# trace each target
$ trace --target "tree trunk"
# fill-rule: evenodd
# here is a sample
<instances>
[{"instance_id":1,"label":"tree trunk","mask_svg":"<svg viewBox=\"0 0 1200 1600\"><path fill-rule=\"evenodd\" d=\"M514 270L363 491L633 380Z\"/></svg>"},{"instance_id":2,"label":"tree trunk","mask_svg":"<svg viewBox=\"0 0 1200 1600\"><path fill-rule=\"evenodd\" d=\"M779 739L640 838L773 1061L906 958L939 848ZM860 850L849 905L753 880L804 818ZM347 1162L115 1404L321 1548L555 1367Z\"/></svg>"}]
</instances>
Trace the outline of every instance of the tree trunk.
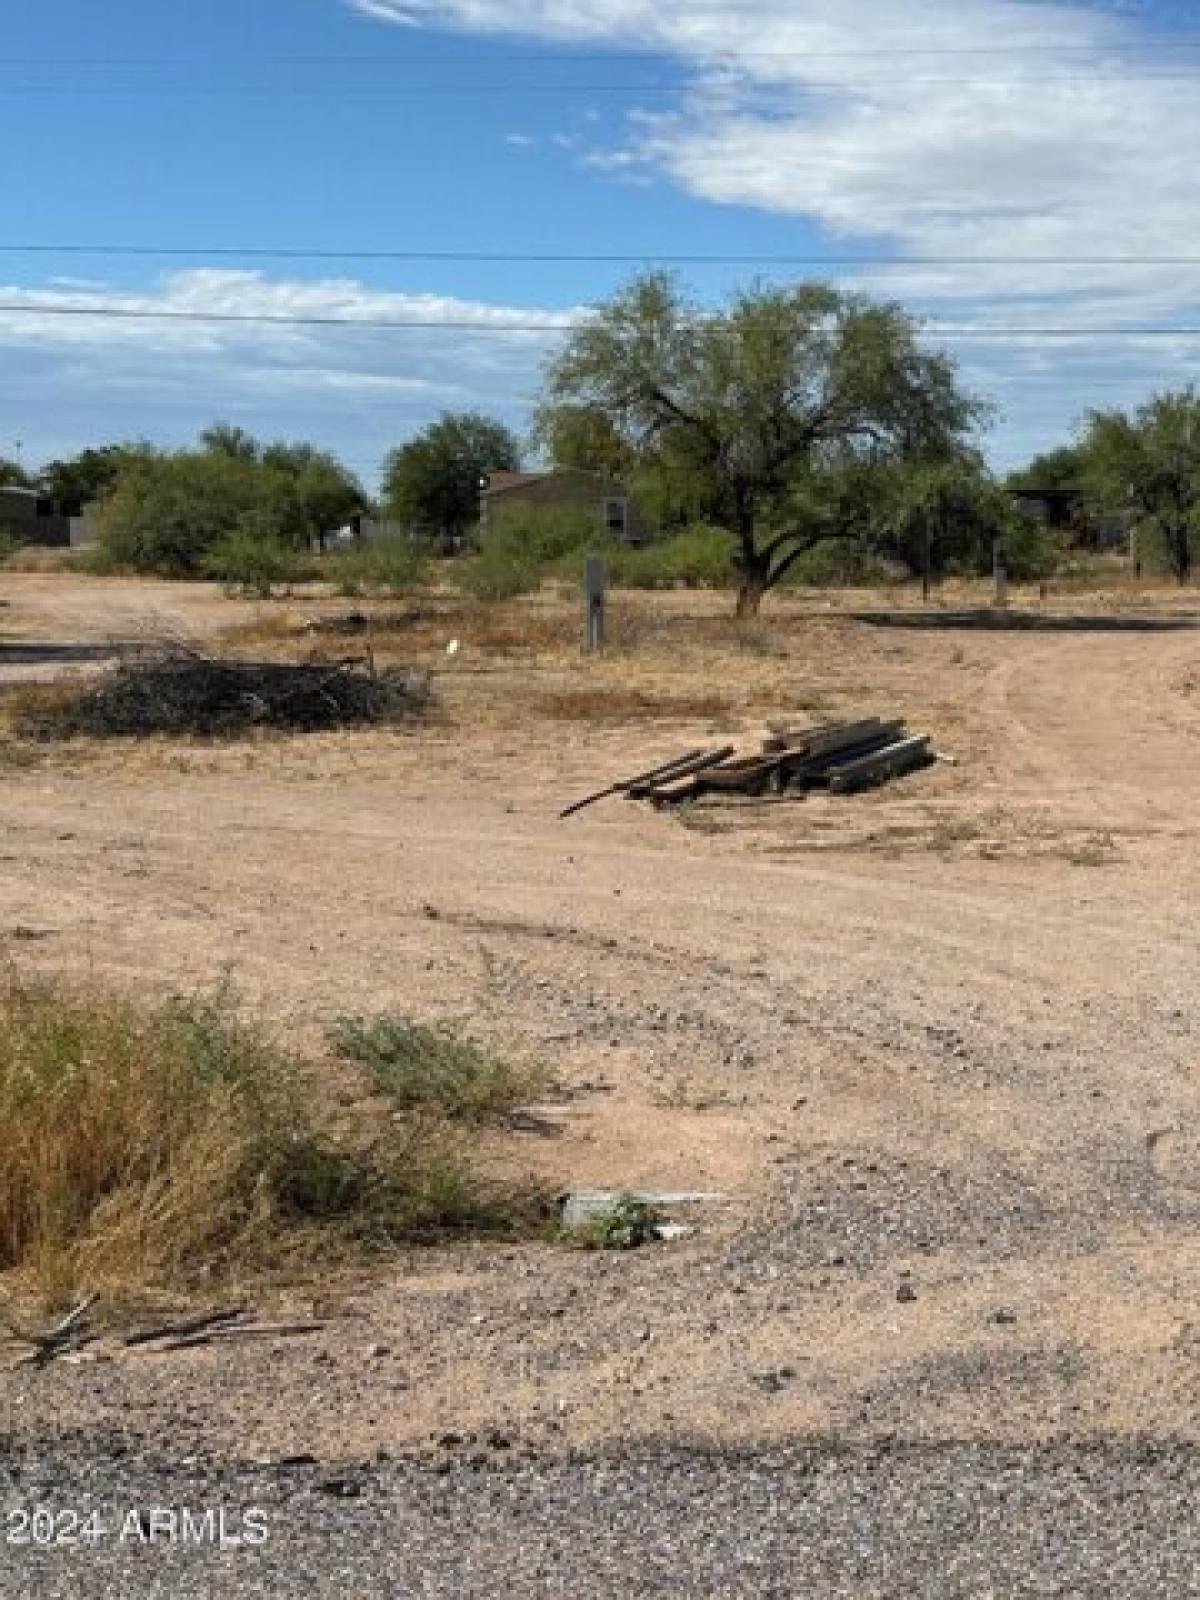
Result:
<instances>
[{"instance_id":1,"label":"tree trunk","mask_svg":"<svg viewBox=\"0 0 1200 1600\"><path fill-rule=\"evenodd\" d=\"M739 619L753 618L758 616L763 598L769 587L766 575L762 573L743 573L737 594L736 615Z\"/></svg>"},{"instance_id":2,"label":"tree trunk","mask_svg":"<svg viewBox=\"0 0 1200 1600\"><path fill-rule=\"evenodd\" d=\"M757 616L767 590L771 588L771 556L755 547L754 530L743 530L738 539L741 546L738 556L738 616Z\"/></svg>"},{"instance_id":3,"label":"tree trunk","mask_svg":"<svg viewBox=\"0 0 1200 1600\"><path fill-rule=\"evenodd\" d=\"M1181 586L1186 585L1190 578L1192 566L1192 555L1190 529L1187 524L1172 526L1166 540L1175 577Z\"/></svg>"},{"instance_id":4,"label":"tree trunk","mask_svg":"<svg viewBox=\"0 0 1200 1600\"><path fill-rule=\"evenodd\" d=\"M759 613L762 600L771 585L771 555L757 549L752 518L748 509L742 509L738 519L739 525L737 531L739 546L737 565L740 576L735 614L739 619L756 617Z\"/></svg>"}]
</instances>

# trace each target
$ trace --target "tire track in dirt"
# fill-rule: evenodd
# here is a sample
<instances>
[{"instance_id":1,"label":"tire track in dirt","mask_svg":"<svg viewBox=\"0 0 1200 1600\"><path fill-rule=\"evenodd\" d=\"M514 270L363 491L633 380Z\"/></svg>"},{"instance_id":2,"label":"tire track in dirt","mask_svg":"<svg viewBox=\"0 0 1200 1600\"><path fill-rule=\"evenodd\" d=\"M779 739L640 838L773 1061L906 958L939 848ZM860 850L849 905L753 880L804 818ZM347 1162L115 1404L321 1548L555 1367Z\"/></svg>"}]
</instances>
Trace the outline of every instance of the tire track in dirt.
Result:
<instances>
[{"instance_id":1,"label":"tire track in dirt","mask_svg":"<svg viewBox=\"0 0 1200 1600\"><path fill-rule=\"evenodd\" d=\"M1003 743L996 748L1022 782L1073 808L1090 811L1099 823L1129 830L1194 832L1197 825L1193 807L1180 805L1200 758L1200 720L1177 687L1183 673L1200 659L1200 643L1193 634L1174 635L1076 636L1047 645L1021 640L1017 650L991 670L986 681L981 708Z\"/></svg>"}]
</instances>

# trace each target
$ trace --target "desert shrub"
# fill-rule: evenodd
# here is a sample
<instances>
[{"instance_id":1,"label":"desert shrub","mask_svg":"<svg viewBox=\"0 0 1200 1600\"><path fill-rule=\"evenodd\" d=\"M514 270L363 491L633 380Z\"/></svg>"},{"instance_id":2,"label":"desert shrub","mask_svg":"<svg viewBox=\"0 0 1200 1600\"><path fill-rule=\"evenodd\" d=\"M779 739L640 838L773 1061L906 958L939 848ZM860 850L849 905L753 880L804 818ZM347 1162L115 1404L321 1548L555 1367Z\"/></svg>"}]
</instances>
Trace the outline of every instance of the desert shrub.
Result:
<instances>
[{"instance_id":1,"label":"desert shrub","mask_svg":"<svg viewBox=\"0 0 1200 1600\"><path fill-rule=\"evenodd\" d=\"M459 576L462 586L479 601L499 601L535 591L544 575L554 572L573 574L580 569L584 552L602 549L608 541L593 512L577 507L510 506L497 509L490 524L479 538L477 553L464 564Z\"/></svg>"},{"instance_id":2,"label":"desert shrub","mask_svg":"<svg viewBox=\"0 0 1200 1600\"><path fill-rule=\"evenodd\" d=\"M1131 551L1141 572L1148 577L1172 577L1182 582L1179 569L1185 565L1188 577L1200 563L1200 525L1186 534L1175 529L1168 532L1158 520L1150 516L1142 516L1133 527L1131 538ZM1102 570L1105 564L1101 561L1096 565Z\"/></svg>"},{"instance_id":3,"label":"desert shrub","mask_svg":"<svg viewBox=\"0 0 1200 1600\"><path fill-rule=\"evenodd\" d=\"M202 573L208 553L244 528L247 516L257 516L255 532L277 543L288 543L284 508L268 504L275 479L256 462L221 454L182 452L173 455L147 454L130 457L122 466L114 486L97 512L97 541L105 559L114 567L174 576L194 576Z\"/></svg>"},{"instance_id":4,"label":"desert shrub","mask_svg":"<svg viewBox=\"0 0 1200 1600\"><path fill-rule=\"evenodd\" d=\"M1029 581L1050 577L1059 571L1063 561L1063 549L1055 535L1029 519L1014 517L1004 533L1002 543L1006 570L1009 577L1018 581ZM952 558L945 563L945 573L955 577L989 577L994 569L994 554L990 543Z\"/></svg>"},{"instance_id":5,"label":"desert shrub","mask_svg":"<svg viewBox=\"0 0 1200 1600\"><path fill-rule=\"evenodd\" d=\"M160 452L148 446L123 451L97 514L97 541L112 568L188 577L203 573L210 553L236 534L246 533L266 543L295 549L307 548L315 534L345 519L365 504L362 490L334 458L303 444L262 446L238 429L220 425L206 431L200 449Z\"/></svg>"},{"instance_id":6,"label":"desert shrub","mask_svg":"<svg viewBox=\"0 0 1200 1600\"><path fill-rule=\"evenodd\" d=\"M546 1086L545 1074L538 1068L519 1065L445 1026L429 1026L403 1017L383 1016L370 1019L347 1017L335 1022L329 1038L339 1054L367 1065L376 1088L399 1107L410 1110L431 1109L450 1118L469 1121L506 1114L529 1102Z\"/></svg>"},{"instance_id":7,"label":"desert shrub","mask_svg":"<svg viewBox=\"0 0 1200 1600\"><path fill-rule=\"evenodd\" d=\"M332 1144L310 1113L295 1064L261 1033L237 1021L221 996L141 1008L123 1000L53 987L10 984L0 1007L0 1137L6 1157L0 1169L0 1269L25 1269L48 1288L83 1282L170 1282L215 1263L247 1258L287 1227L327 1222L363 1207L382 1176Z\"/></svg>"},{"instance_id":8,"label":"desert shrub","mask_svg":"<svg viewBox=\"0 0 1200 1600\"><path fill-rule=\"evenodd\" d=\"M513 505L495 508L489 527L480 539L481 554L489 548L504 547L514 556L530 560L542 570L563 559L604 542L607 538L595 512L585 507L563 506Z\"/></svg>"},{"instance_id":9,"label":"desert shrub","mask_svg":"<svg viewBox=\"0 0 1200 1600\"><path fill-rule=\"evenodd\" d=\"M94 681L28 686L10 698L10 721L17 734L43 740L83 737L142 737L160 735L208 738L236 736L257 729L308 731L362 725L395 723L423 716L432 705L427 680L400 668L378 674L337 663L260 662L208 656L184 649L170 649L130 658Z\"/></svg>"},{"instance_id":10,"label":"desert shrub","mask_svg":"<svg viewBox=\"0 0 1200 1600\"><path fill-rule=\"evenodd\" d=\"M854 538L828 538L816 543L799 557L783 581L790 587L835 587L886 582L894 573L882 558Z\"/></svg>"},{"instance_id":11,"label":"desert shrub","mask_svg":"<svg viewBox=\"0 0 1200 1600\"><path fill-rule=\"evenodd\" d=\"M428 549L415 540L391 538L333 553L325 559L324 573L333 583L338 593L347 597L357 597L374 592L399 594L419 586L426 576L430 558Z\"/></svg>"},{"instance_id":12,"label":"desert shrub","mask_svg":"<svg viewBox=\"0 0 1200 1600\"><path fill-rule=\"evenodd\" d=\"M541 571L532 559L500 547L489 545L464 563L458 574L459 585L476 600L487 603L508 600L536 591L541 581Z\"/></svg>"},{"instance_id":13,"label":"desert shrub","mask_svg":"<svg viewBox=\"0 0 1200 1600\"><path fill-rule=\"evenodd\" d=\"M639 547L612 544L604 551L611 582L618 587L641 589L658 589L678 587L718 589L728 587L733 580L733 543L728 533L719 528L697 523L662 540Z\"/></svg>"},{"instance_id":14,"label":"desert shrub","mask_svg":"<svg viewBox=\"0 0 1200 1600\"><path fill-rule=\"evenodd\" d=\"M287 587L309 576L310 566L298 552L281 544L251 516L213 546L204 557L203 570L233 591L263 599L270 598L278 589Z\"/></svg>"},{"instance_id":15,"label":"desert shrub","mask_svg":"<svg viewBox=\"0 0 1200 1600\"><path fill-rule=\"evenodd\" d=\"M1010 576L1018 580L1036 580L1050 577L1058 570L1063 558L1062 542L1051 532L1031 518L1014 516L1004 541L1007 569Z\"/></svg>"},{"instance_id":16,"label":"desert shrub","mask_svg":"<svg viewBox=\"0 0 1200 1600\"><path fill-rule=\"evenodd\" d=\"M4 1131L4 1161L0 1165L0 1271L18 1269L52 1295L78 1286L171 1284L278 1257L287 1246L331 1236L399 1239L497 1220L494 1205L455 1149L427 1125L402 1125L355 1148L335 1138L318 1113L303 1065L255 1026L239 1020L226 993L149 1005L61 986L11 983L0 1000L0 1126Z\"/></svg>"},{"instance_id":17,"label":"desert shrub","mask_svg":"<svg viewBox=\"0 0 1200 1600\"><path fill-rule=\"evenodd\" d=\"M74 564L75 570L88 576L103 577L115 576L131 572L135 569L123 565L106 543L96 539L76 551L77 560Z\"/></svg>"}]
</instances>

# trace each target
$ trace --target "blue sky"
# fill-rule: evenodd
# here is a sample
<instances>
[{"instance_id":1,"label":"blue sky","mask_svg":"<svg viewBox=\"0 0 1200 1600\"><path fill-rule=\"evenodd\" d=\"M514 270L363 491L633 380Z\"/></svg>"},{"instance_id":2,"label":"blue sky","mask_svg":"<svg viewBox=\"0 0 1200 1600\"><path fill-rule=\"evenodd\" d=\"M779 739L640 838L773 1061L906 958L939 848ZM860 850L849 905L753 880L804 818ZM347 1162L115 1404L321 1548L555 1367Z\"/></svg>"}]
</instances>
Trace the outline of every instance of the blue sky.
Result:
<instances>
[{"instance_id":1,"label":"blue sky","mask_svg":"<svg viewBox=\"0 0 1200 1600\"><path fill-rule=\"evenodd\" d=\"M273 259L213 254L216 247L772 256L835 253L887 264L827 269L822 275L901 298L936 322L975 327L1095 326L1094 338L1058 342L1029 335L953 342L970 381L1000 404L991 453L1003 465L1063 437L1087 404L1124 404L1193 377L1200 340L1118 338L1109 330L1200 322L1200 266L1095 264L1094 257L1199 255L1200 28L1176 6L1014 0L254 0L165 7L160 0L45 0L6 19L6 68L0 83L0 245L105 242L176 249L165 258L0 253L0 316L0 455L21 444L27 464L121 436L183 442L214 416L228 417L266 436L312 437L334 447L369 479L384 451L445 408L480 407L523 427L555 334L502 331L530 320L560 325L631 272L620 265ZM407 332L60 318L46 309L81 303L119 308L456 323ZM684 268L706 299L759 271L777 278L818 269Z\"/></svg>"}]
</instances>

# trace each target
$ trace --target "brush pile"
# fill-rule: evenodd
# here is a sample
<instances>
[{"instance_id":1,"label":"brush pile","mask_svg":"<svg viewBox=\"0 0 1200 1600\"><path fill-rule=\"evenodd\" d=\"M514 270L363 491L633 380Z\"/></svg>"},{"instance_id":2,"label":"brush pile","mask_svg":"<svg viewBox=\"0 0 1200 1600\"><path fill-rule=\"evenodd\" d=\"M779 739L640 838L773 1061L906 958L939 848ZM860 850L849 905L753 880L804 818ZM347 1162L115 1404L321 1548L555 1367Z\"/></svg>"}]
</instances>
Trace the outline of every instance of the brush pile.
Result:
<instances>
[{"instance_id":1,"label":"brush pile","mask_svg":"<svg viewBox=\"0 0 1200 1600\"><path fill-rule=\"evenodd\" d=\"M216 739L262 729L306 732L412 720L428 710L432 696L426 678L402 669L376 673L360 660L296 663L266 662L210 656L182 646L174 646L125 658L117 667L76 693L55 695L42 706L35 702L22 713L20 732L35 738L185 736Z\"/></svg>"},{"instance_id":2,"label":"brush pile","mask_svg":"<svg viewBox=\"0 0 1200 1600\"><path fill-rule=\"evenodd\" d=\"M928 735L910 735L903 720L873 717L849 723L803 726L788 718L772 721L758 753L739 756L732 745L690 751L663 765L617 783L563 811L564 818L608 795L622 794L631 799L647 800L658 807L678 806L709 797L740 798L797 797L817 788L843 795L873 787L932 763L936 758Z\"/></svg>"}]
</instances>

